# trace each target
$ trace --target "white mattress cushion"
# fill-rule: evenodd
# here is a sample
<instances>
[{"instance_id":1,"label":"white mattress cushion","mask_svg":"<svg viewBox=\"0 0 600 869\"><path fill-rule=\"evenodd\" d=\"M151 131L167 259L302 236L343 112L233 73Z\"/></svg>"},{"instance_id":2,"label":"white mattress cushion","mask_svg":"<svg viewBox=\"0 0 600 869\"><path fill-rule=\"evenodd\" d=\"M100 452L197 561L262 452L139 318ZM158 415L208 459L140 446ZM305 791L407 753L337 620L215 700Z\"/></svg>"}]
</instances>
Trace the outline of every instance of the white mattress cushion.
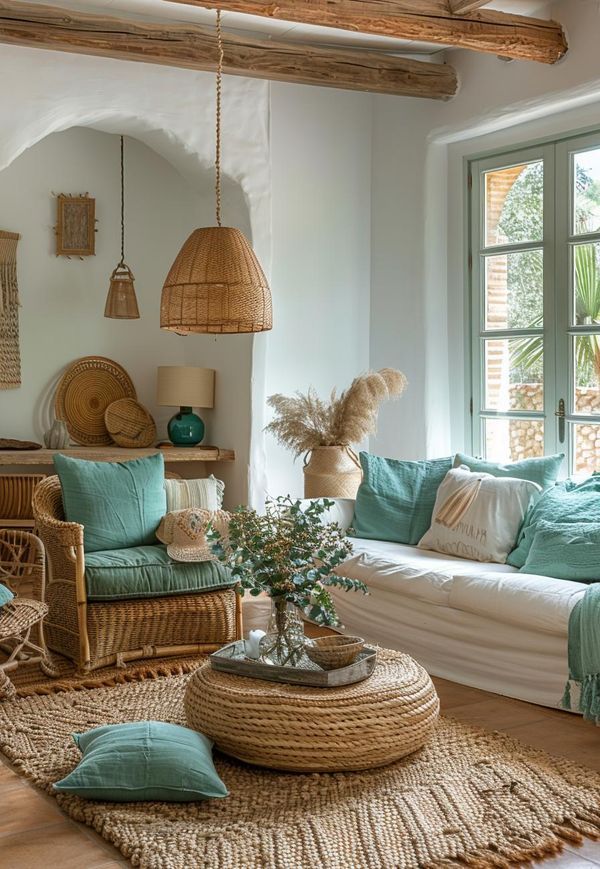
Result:
<instances>
[{"instance_id":1,"label":"white mattress cushion","mask_svg":"<svg viewBox=\"0 0 600 869\"><path fill-rule=\"evenodd\" d=\"M455 574L449 589L449 607L480 615L491 617L499 621L527 628L561 634L567 631L570 612L588 587L583 583L515 572L508 575L497 571L475 574Z\"/></svg>"},{"instance_id":2,"label":"white mattress cushion","mask_svg":"<svg viewBox=\"0 0 600 869\"><path fill-rule=\"evenodd\" d=\"M475 572L479 575L488 571L513 573L516 569L506 565L484 564L433 552L421 550L413 546L390 542L352 538L353 555L335 570L340 575L361 580L370 588L392 590L429 603L445 606L449 605L449 597L454 575L459 567L461 573Z\"/></svg>"}]
</instances>

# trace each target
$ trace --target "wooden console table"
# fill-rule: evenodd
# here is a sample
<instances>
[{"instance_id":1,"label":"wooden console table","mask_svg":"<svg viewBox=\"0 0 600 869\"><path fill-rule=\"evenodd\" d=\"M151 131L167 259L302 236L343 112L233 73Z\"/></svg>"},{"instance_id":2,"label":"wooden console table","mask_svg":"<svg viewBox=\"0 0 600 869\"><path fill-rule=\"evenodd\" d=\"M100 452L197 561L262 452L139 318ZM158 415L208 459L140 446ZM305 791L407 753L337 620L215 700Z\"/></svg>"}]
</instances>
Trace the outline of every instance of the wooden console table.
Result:
<instances>
[{"instance_id":1,"label":"wooden console table","mask_svg":"<svg viewBox=\"0 0 600 869\"><path fill-rule=\"evenodd\" d=\"M154 448L142 449L130 449L106 446L108 447L70 447L60 450L45 449L33 450L0 450L0 466L21 466L25 465L48 466L53 465L53 457L58 453L72 457L97 461L121 461L148 456L161 452L166 464L189 462L233 461L235 457L235 451L216 447L169 447L161 449Z\"/></svg>"},{"instance_id":2,"label":"wooden console table","mask_svg":"<svg viewBox=\"0 0 600 869\"><path fill-rule=\"evenodd\" d=\"M36 484L48 473L52 473L53 459L57 452L72 457L98 461L124 461L148 456L161 452L166 465L178 465L178 471L188 470L182 476L203 476L207 474L206 463L235 461L235 454L233 450L210 447L128 449L108 446L104 447L69 447L62 450L41 449L37 450L0 450L0 527L13 527L30 528L34 525L31 507L31 497Z\"/></svg>"}]
</instances>

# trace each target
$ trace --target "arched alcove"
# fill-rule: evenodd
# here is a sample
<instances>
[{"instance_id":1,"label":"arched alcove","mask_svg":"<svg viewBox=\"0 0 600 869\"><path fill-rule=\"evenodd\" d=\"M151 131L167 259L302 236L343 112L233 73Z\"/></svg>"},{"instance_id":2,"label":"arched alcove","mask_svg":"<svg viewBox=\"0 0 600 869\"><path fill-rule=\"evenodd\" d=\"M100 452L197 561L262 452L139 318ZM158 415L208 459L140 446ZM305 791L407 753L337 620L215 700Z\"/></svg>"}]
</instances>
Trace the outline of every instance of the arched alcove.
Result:
<instances>
[{"instance_id":1,"label":"arched alcove","mask_svg":"<svg viewBox=\"0 0 600 869\"><path fill-rule=\"evenodd\" d=\"M185 338L159 332L158 294L168 267L185 236L196 226L213 223L214 77L208 74L88 57L81 57L7 47L0 60L0 73L15 83L0 112L0 170L0 185L26 160L55 135L103 135L117 143L116 134L128 135L132 148L143 148L173 173L172 190L166 181L162 201L147 205L162 212L154 215L155 232L162 225L165 237L149 259L164 251L163 261L152 266L151 305L147 305L142 286L146 264L136 265L136 228L128 218L127 256L134 270L142 314L140 323L109 321L103 331L104 353L131 367L140 396L156 413L159 424L169 416L168 409L157 410L152 402L154 370L157 364L182 363L213 367L218 371L218 404L210 415L210 440L237 450L235 466L220 466L229 488L229 503L260 501L264 468L262 437L266 336L189 336ZM270 193L268 163L268 92L266 83L229 77L225 83L223 123L224 221L240 227L250 238L268 275L270 268ZM15 436L28 436L22 425L15 435L16 421L22 418L23 406L35 397L25 393L28 373L24 359L24 385L20 391L0 393L0 413ZM76 300L64 298L62 316L69 319L74 350L67 360L102 350L83 342L85 315ZM98 207L99 229L115 256L105 280L118 260L118 214L113 207L114 221ZM97 192L81 181L60 185L49 177L45 208L52 201L51 192ZM63 345L58 327L46 313L44 342L49 346L48 358L55 355L53 347ZM22 232L7 207L11 197L3 197L0 227ZM46 210L43 256L47 256L55 216ZM28 267L22 262L27 249L24 238L19 247L21 292L25 292ZM43 418L30 407L31 433L39 438ZM94 316L101 322L106 285L98 292ZM57 360L46 359L46 389ZM22 309L22 337L27 342L27 310ZM118 185L118 156L108 186ZM135 182L136 166L133 162L127 179ZM148 239L138 239L140 251L149 248ZM73 271L86 266L73 261Z\"/></svg>"}]
</instances>

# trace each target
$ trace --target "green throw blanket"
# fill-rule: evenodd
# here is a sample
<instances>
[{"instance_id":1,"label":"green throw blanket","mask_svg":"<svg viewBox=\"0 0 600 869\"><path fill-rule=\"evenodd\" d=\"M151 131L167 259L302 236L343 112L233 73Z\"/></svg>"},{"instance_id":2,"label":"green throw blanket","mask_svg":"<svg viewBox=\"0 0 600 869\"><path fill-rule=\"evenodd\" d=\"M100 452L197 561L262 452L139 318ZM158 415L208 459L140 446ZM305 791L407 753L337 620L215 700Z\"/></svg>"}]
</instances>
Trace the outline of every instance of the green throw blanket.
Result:
<instances>
[{"instance_id":1,"label":"green throw blanket","mask_svg":"<svg viewBox=\"0 0 600 869\"><path fill-rule=\"evenodd\" d=\"M563 707L569 709L574 708L583 713L583 717L600 725L600 583L593 583L586 591L583 597L575 606L570 615L568 630L568 653L569 675L563 698ZM579 691L579 701L571 696Z\"/></svg>"}]
</instances>

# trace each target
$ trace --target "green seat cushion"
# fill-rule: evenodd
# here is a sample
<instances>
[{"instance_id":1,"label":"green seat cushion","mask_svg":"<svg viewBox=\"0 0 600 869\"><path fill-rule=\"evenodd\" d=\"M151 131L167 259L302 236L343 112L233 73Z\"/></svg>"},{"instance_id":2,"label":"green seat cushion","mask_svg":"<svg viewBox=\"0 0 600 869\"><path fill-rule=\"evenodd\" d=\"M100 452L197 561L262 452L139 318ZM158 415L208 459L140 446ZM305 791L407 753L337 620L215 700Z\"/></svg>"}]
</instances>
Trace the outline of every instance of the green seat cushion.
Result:
<instances>
[{"instance_id":1,"label":"green seat cushion","mask_svg":"<svg viewBox=\"0 0 600 869\"><path fill-rule=\"evenodd\" d=\"M353 530L354 535L361 538L385 540L407 544L416 545L430 527L437 491L446 474L452 467L452 458L421 461L403 461L375 456L361 451L360 460L363 472L363 478L356 497Z\"/></svg>"},{"instance_id":2,"label":"green seat cushion","mask_svg":"<svg viewBox=\"0 0 600 869\"><path fill-rule=\"evenodd\" d=\"M581 482L570 480L561 481L546 491L526 517L520 532L515 549L508 556L507 563L521 569L526 561L539 524L579 524L600 523L600 475L595 475Z\"/></svg>"},{"instance_id":3,"label":"green seat cushion","mask_svg":"<svg viewBox=\"0 0 600 869\"><path fill-rule=\"evenodd\" d=\"M89 799L128 802L147 800L185 802L228 796L228 790L216 772L212 759L212 743L205 735L181 726L157 721L146 721L97 727L82 734L71 734L83 756L77 767L64 778L53 786L55 791L70 793Z\"/></svg>"},{"instance_id":4,"label":"green seat cushion","mask_svg":"<svg viewBox=\"0 0 600 869\"><path fill-rule=\"evenodd\" d=\"M554 524L539 522L526 560L521 570L525 573L589 583L600 581L600 524L588 523Z\"/></svg>"},{"instance_id":5,"label":"green seat cushion","mask_svg":"<svg viewBox=\"0 0 600 869\"><path fill-rule=\"evenodd\" d=\"M544 489L551 487L557 480L564 458L564 453L547 456L522 460L517 462L504 464L491 462L461 453L457 453L454 462L454 467L465 466L474 472L484 472L496 477L511 477L536 483Z\"/></svg>"},{"instance_id":6,"label":"green seat cushion","mask_svg":"<svg viewBox=\"0 0 600 869\"><path fill-rule=\"evenodd\" d=\"M84 548L86 552L101 551L152 544L156 542L155 534L161 519L166 513L166 495L164 485L164 461L161 453L147 457L123 462L97 462L78 459L58 454L54 458L54 465L60 480L65 517L67 521L82 524L84 528Z\"/></svg>"},{"instance_id":7,"label":"green seat cushion","mask_svg":"<svg viewBox=\"0 0 600 869\"><path fill-rule=\"evenodd\" d=\"M218 561L190 562L179 562L171 560L165 545L152 545L88 553L85 559L85 572L88 600L107 600L149 598L206 591L232 586L235 582L229 569Z\"/></svg>"},{"instance_id":8,"label":"green seat cushion","mask_svg":"<svg viewBox=\"0 0 600 869\"><path fill-rule=\"evenodd\" d=\"M1 607L10 602L14 597L13 593L7 586L0 582L0 607Z\"/></svg>"}]
</instances>

